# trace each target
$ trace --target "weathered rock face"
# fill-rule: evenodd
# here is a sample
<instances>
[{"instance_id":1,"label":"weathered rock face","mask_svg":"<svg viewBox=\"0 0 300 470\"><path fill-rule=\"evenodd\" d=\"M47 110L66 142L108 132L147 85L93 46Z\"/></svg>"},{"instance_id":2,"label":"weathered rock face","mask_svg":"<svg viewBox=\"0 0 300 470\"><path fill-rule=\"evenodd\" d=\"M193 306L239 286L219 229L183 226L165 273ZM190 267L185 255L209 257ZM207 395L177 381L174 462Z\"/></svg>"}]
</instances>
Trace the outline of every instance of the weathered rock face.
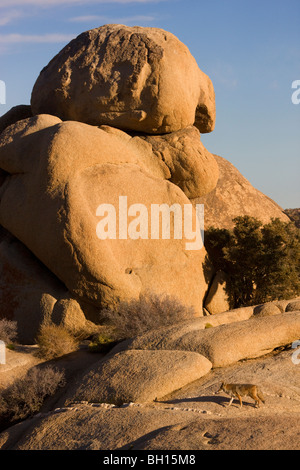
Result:
<instances>
[{"instance_id":1,"label":"weathered rock face","mask_svg":"<svg viewBox=\"0 0 300 470\"><path fill-rule=\"evenodd\" d=\"M258 218L262 223L266 223L270 222L271 218L278 218L285 222L289 222L289 218L285 215L280 207L271 199L253 187L247 179L229 162L220 156L214 155L216 161L219 167L219 178L216 187L208 194L194 200L195 203L200 203L205 205L205 225L207 229L210 226L231 229L234 225L232 219L238 216L242 216L246 215Z\"/></svg>"},{"instance_id":2,"label":"weathered rock face","mask_svg":"<svg viewBox=\"0 0 300 470\"><path fill-rule=\"evenodd\" d=\"M99 204L110 204L118 210L120 202L119 196L126 195L128 208L133 204L142 203L150 217L153 204L177 204L182 208L186 205L191 206L190 201L178 187L165 180L164 170L148 144L138 138L132 138L123 132L111 132L81 123L73 122L61 122L59 118L47 115L40 115L11 125L1 136L0 151L0 167L13 177L7 177L1 187L0 223L29 248L36 257L55 274L76 297L95 306L114 304L117 300L136 298L142 293L148 290L158 294L171 294L188 305L193 305L198 313L202 315L202 302L206 287L202 266L205 255L205 249L186 250L186 243L190 241L183 235L181 239L154 239L149 231L148 238L132 238L122 239L118 225L121 221L116 215L116 239L99 240L96 229L100 219L96 214ZM131 212L128 217L128 225L135 214ZM123 208L122 217L127 217L127 208ZM174 222L170 220L172 235ZM148 230L148 226L136 230Z\"/></svg>"},{"instance_id":3,"label":"weathered rock face","mask_svg":"<svg viewBox=\"0 0 300 470\"><path fill-rule=\"evenodd\" d=\"M122 407L106 403L70 403L66 407L65 396L57 397L43 406L43 413L9 428L0 434L0 450L104 450L108 451L117 450L166 450L182 451L193 450L280 450L300 450L299 411L299 394L300 370L291 360L292 350L288 350L259 359L243 362L227 368L211 370L207 375L164 397L156 403L125 403ZM246 383L250 380L259 386L266 399L265 405L256 410L251 399L244 397L242 411L236 398L229 409L226 405L230 398L225 394L215 395L222 381L234 383ZM16 351L7 351L8 360L12 366L16 363ZM70 392L74 391L74 381L70 380L66 392L67 396L74 396ZM157 385L166 386L165 382L154 373L153 378ZM0 372L0 380L7 380L11 373ZM75 373L84 370L80 361ZM121 383L122 370L117 370L117 374ZM63 361L61 365L65 366L75 361ZM96 382L90 382L96 393ZM100 368L95 366L95 378ZM151 368L146 367L149 379ZM75 370L67 368L68 375ZM128 392L132 386L128 380ZM103 385L100 378L99 383L102 390ZM24 368L28 370L29 366L27 363ZM182 377L182 370L177 370ZM141 380L138 385L142 388ZM93 359L95 365L97 360Z\"/></svg>"},{"instance_id":4,"label":"weathered rock face","mask_svg":"<svg viewBox=\"0 0 300 470\"><path fill-rule=\"evenodd\" d=\"M161 160L168 169L170 173L170 181L179 186L189 199L202 196L208 193L214 189L218 181L219 173L219 167L213 155L205 148L200 140L200 134L196 127L191 126L183 130L160 136L153 136L141 137L152 146L152 150L159 160Z\"/></svg>"},{"instance_id":5,"label":"weathered rock face","mask_svg":"<svg viewBox=\"0 0 300 470\"><path fill-rule=\"evenodd\" d=\"M287 312L300 311L300 299L296 300L294 300L288 303L285 310Z\"/></svg>"},{"instance_id":6,"label":"weathered rock face","mask_svg":"<svg viewBox=\"0 0 300 470\"><path fill-rule=\"evenodd\" d=\"M211 361L214 367L224 367L246 358L255 358L271 351L275 348L288 344L294 341L299 337L300 331L300 312L292 312L283 314L264 317L254 317L245 321L222 326L217 328L211 328L199 334L192 334L183 339L182 344L190 345L192 350L195 350ZM193 349L192 343L196 349Z\"/></svg>"},{"instance_id":7,"label":"weathered rock face","mask_svg":"<svg viewBox=\"0 0 300 470\"><path fill-rule=\"evenodd\" d=\"M82 400L87 401L119 404L131 402L150 402L184 386L189 383L200 378L208 373L211 368L211 363L204 357L194 352L180 351L146 351L130 350L121 352L95 364L80 377L75 387L69 394L67 401Z\"/></svg>"},{"instance_id":8,"label":"weathered rock face","mask_svg":"<svg viewBox=\"0 0 300 470\"><path fill-rule=\"evenodd\" d=\"M271 303L267 303L260 305L259 305L254 308L254 312L253 312L256 317L263 317L275 315L282 313L279 307L274 303L270 302Z\"/></svg>"},{"instance_id":9,"label":"weathered rock face","mask_svg":"<svg viewBox=\"0 0 300 470\"><path fill-rule=\"evenodd\" d=\"M87 328L87 322L78 302L72 298L63 284L37 260L25 246L13 237L8 234L0 239L0 318L7 318L17 322L18 332L18 339L21 343L30 344L34 343L38 332L41 325L50 321L71 328L73 332Z\"/></svg>"},{"instance_id":10,"label":"weathered rock face","mask_svg":"<svg viewBox=\"0 0 300 470\"><path fill-rule=\"evenodd\" d=\"M215 314L228 311L230 310L230 305L228 300L228 296L226 292L226 275L223 271L218 271L215 276L212 282L205 300L205 306L206 310L211 314Z\"/></svg>"},{"instance_id":11,"label":"weathered rock face","mask_svg":"<svg viewBox=\"0 0 300 470\"><path fill-rule=\"evenodd\" d=\"M221 423L214 419L196 420L186 423L162 427L155 432L148 434L145 438L138 440L137 445L133 446L133 450L147 451L152 450L200 450L205 451L209 447L210 450L277 450L299 449L297 438L299 437L297 431L298 425L296 416L285 417L279 416L274 417L267 416L263 418L260 416L232 418L223 419ZM263 436L270 436L272 432L272 439ZM290 430L291 426L293 426L293 431ZM207 439L205 443L203 436Z\"/></svg>"},{"instance_id":12,"label":"weathered rock face","mask_svg":"<svg viewBox=\"0 0 300 470\"><path fill-rule=\"evenodd\" d=\"M156 349L194 351L205 357L216 367L224 367L244 359L259 357L271 351L275 348L292 343L300 336L300 311L287 312L270 316L252 316L253 307L248 307L217 314L210 317L201 318L172 327L161 328L156 331L151 331L121 343L114 348L110 353L128 349ZM205 329L205 323L210 323L212 327Z\"/></svg>"},{"instance_id":13,"label":"weathered rock face","mask_svg":"<svg viewBox=\"0 0 300 470\"><path fill-rule=\"evenodd\" d=\"M157 28L128 27L121 25L106 25L83 33L69 43L41 72L32 91L31 105L34 114L53 114L64 120L75 120L94 125L108 124L123 129L130 129L151 134L160 134L176 131L195 124L202 133L212 131L215 123L215 99L213 86L209 78L200 69L187 47L172 34Z\"/></svg>"}]
</instances>

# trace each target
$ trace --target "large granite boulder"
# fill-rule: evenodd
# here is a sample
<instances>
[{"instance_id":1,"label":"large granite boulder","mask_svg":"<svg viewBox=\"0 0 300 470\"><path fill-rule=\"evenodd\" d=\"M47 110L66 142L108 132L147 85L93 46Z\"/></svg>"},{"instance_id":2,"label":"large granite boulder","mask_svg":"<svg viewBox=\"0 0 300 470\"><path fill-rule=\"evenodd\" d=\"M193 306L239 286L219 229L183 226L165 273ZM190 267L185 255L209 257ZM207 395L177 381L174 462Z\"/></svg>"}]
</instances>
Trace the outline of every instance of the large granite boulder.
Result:
<instances>
[{"instance_id":1,"label":"large granite boulder","mask_svg":"<svg viewBox=\"0 0 300 470\"><path fill-rule=\"evenodd\" d=\"M286 307L285 311L287 312L300 311L300 299L296 299L298 300L294 300L290 301Z\"/></svg>"},{"instance_id":2,"label":"large granite boulder","mask_svg":"<svg viewBox=\"0 0 300 470\"><path fill-rule=\"evenodd\" d=\"M224 325L204 331L198 335L193 335L184 339L183 343L193 345L190 350L195 350L209 359L212 363L214 367L225 367L238 361L245 359L258 357L270 352L274 349L291 343L299 338L300 334L300 311L296 312L264 317L253 317L246 321Z\"/></svg>"},{"instance_id":3,"label":"large granite boulder","mask_svg":"<svg viewBox=\"0 0 300 470\"><path fill-rule=\"evenodd\" d=\"M128 129L151 134L159 134L176 131L195 124L202 133L212 131L215 123L215 97L212 83L208 76L200 70L195 60L186 46L170 33L156 28L129 27L121 25L106 25L99 28L84 32L62 49L41 72L32 90L31 105L34 114L53 114L64 120L75 120L94 125L108 124L123 129Z\"/></svg>"},{"instance_id":4,"label":"large granite boulder","mask_svg":"<svg viewBox=\"0 0 300 470\"><path fill-rule=\"evenodd\" d=\"M194 352L178 351L164 351L130 350L118 353L95 364L79 378L72 391L70 389L67 401L82 401L112 403L117 405L130 402L149 402L162 397L206 375L211 370L211 362L204 357Z\"/></svg>"},{"instance_id":5,"label":"large granite boulder","mask_svg":"<svg viewBox=\"0 0 300 470\"><path fill-rule=\"evenodd\" d=\"M202 246L188 250L187 245L190 241L182 228L182 238L174 236L175 220L169 215L170 237L165 239L159 234L157 239L152 234L152 206L164 204L170 208L174 203L182 212L187 205L195 221L196 215L190 202L180 188L165 179L164 169L152 150L151 146L139 138L133 138L121 131L109 131L73 121L63 122L56 116L40 115L19 122L2 132L0 147L0 167L8 174L0 188L0 223L17 238L54 274L58 277L75 297L93 306L111 305L120 300L138 298L140 294L149 291L158 294L167 294L176 297L183 303L194 306L198 314L202 314L202 302L207 286L202 267L206 253ZM105 239L103 213L99 214L98 207L108 203L115 211L116 224L115 239L111 236ZM146 222L132 218L140 212L150 217ZM101 220L103 230L100 239L98 229ZM151 226L148 231L148 221Z\"/></svg>"}]
</instances>

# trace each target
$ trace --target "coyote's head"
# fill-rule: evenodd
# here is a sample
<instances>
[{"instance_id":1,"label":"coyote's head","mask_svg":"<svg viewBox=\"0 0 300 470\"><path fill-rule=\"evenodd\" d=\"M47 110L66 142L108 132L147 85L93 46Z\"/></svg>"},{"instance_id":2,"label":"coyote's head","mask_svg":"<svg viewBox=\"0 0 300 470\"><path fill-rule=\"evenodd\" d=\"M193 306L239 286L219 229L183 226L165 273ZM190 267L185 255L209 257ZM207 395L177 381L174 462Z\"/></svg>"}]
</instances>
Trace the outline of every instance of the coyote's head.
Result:
<instances>
[{"instance_id":1,"label":"coyote's head","mask_svg":"<svg viewBox=\"0 0 300 470\"><path fill-rule=\"evenodd\" d=\"M221 391L225 391L225 389L226 383L224 382L222 382L218 391L216 392L217 394L221 392Z\"/></svg>"}]
</instances>

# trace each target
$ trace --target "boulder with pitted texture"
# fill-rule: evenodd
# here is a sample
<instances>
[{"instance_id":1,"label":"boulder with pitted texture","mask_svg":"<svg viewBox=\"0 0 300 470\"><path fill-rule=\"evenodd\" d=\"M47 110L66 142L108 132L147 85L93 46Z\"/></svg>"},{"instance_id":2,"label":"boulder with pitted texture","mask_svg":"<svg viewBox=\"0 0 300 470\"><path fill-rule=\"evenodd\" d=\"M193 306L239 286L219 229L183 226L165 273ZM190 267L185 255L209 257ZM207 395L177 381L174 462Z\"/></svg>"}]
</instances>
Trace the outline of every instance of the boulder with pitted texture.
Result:
<instances>
[{"instance_id":1,"label":"boulder with pitted texture","mask_svg":"<svg viewBox=\"0 0 300 470\"><path fill-rule=\"evenodd\" d=\"M33 114L53 114L64 120L75 120L94 125L106 124L123 129L129 129L150 134L160 134L173 132L195 124L202 133L211 132L215 124L215 97L213 85L208 76L200 70L194 58L187 47L172 34L161 29L155 28L129 27L121 25L106 25L82 33L59 52L41 72L33 88L31 100Z\"/></svg>"}]
</instances>

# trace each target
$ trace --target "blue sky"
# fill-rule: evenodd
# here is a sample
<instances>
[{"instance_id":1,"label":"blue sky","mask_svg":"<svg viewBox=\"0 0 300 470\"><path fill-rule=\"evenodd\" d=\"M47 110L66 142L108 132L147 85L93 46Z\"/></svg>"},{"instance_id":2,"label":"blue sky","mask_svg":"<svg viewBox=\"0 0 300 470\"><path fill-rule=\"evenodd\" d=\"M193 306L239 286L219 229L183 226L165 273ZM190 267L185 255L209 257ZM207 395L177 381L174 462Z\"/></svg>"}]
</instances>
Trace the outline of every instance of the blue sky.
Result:
<instances>
[{"instance_id":1,"label":"blue sky","mask_svg":"<svg viewBox=\"0 0 300 470\"><path fill-rule=\"evenodd\" d=\"M292 82L300 79L300 0L294 0L72 0L0 0L0 79L6 83L6 104L0 104L0 116L17 104L29 104L32 87L40 71L63 46L83 31L109 23L158 27L171 32L187 45L202 70L209 75L213 82L216 94L217 118L214 133L201 136L203 143L211 152L221 155L233 163L254 186L273 199L284 208L300 207L300 105L292 104Z\"/></svg>"}]
</instances>

